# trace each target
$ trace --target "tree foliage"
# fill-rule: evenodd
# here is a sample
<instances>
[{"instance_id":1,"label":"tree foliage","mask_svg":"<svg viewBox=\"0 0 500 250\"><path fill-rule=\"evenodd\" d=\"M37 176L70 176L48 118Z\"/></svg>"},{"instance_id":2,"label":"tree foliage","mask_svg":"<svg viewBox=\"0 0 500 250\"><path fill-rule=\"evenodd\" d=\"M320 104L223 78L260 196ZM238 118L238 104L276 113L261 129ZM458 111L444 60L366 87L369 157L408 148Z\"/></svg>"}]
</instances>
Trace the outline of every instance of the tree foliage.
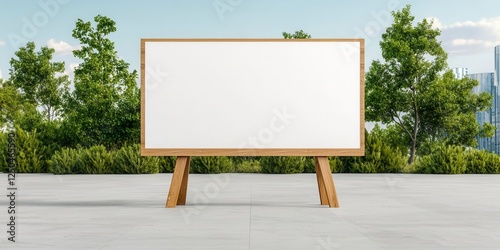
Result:
<instances>
[{"instance_id":1,"label":"tree foliage","mask_svg":"<svg viewBox=\"0 0 500 250\"><path fill-rule=\"evenodd\" d=\"M307 33L302 30L298 30L300 31L295 31L295 33L291 34L292 33L283 32L282 34L284 39L310 39L311 37L311 35Z\"/></svg>"},{"instance_id":2,"label":"tree foliage","mask_svg":"<svg viewBox=\"0 0 500 250\"><path fill-rule=\"evenodd\" d=\"M129 72L129 64L119 58L113 42L107 36L116 31L115 22L107 17L98 15L94 19L96 25L92 26L92 22L85 22L80 19L76 22L76 26L72 33L73 37L79 40L82 46L79 50L73 51L74 56L83 61L75 70L74 83L75 90L67 95L66 120L65 127L71 132L72 137L68 139L70 144L80 144L87 146L101 144L111 147L120 146L127 142L135 143L139 141L140 109L139 89L136 82L137 74L136 70Z\"/></svg>"},{"instance_id":3,"label":"tree foliage","mask_svg":"<svg viewBox=\"0 0 500 250\"><path fill-rule=\"evenodd\" d=\"M20 101L21 97L19 93L15 87L11 83L3 81L3 79L0 79L0 127L4 127L13 128L14 121L15 117L18 117L22 106L22 102Z\"/></svg>"},{"instance_id":4,"label":"tree foliage","mask_svg":"<svg viewBox=\"0 0 500 250\"><path fill-rule=\"evenodd\" d=\"M382 129L379 124L375 124L374 128L370 131L369 135L379 139L386 145L398 150L404 155L408 155L409 151L408 145L410 144L409 138L404 136L404 133L398 125L391 124Z\"/></svg>"},{"instance_id":5,"label":"tree foliage","mask_svg":"<svg viewBox=\"0 0 500 250\"><path fill-rule=\"evenodd\" d=\"M67 91L69 83L68 76L64 74L65 66L64 62L53 62L53 55L56 51L47 47L41 47L39 51L36 51L36 45L32 42L28 42L26 46L21 48L15 52L15 56L10 61L10 79L1 85L0 101L3 105L0 109L1 116L0 123L9 129L14 131L20 135L28 135L29 142L23 152L31 152L39 155L29 158L34 159L41 156L43 169L46 170L45 160L49 159L51 154L60 147L58 139L61 131L59 128L63 111L63 93ZM39 169L37 164L28 162L36 169Z\"/></svg>"},{"instance_id":6,"label":"tree foliage","mask_svg":"<svg viewBox=\"0 0 500 250\"><path fill-rule=\"evenodd\" d=\"M476 112L485 110L491 106L492 98L490 94L485 92L478 94L474 94L472 89L479 84L476 80L467 77L460 79L456 79L451 71L448 71L428 88L428 93L422 95L421 113L423 118L421 122L421 128L420 133L423 138L428 138L432 140L437 140L442 139L446 144L455 145L477 146L476 136L480 135L490 137L494 134L494 128L488 124L481 129L476 120Z\"/></svg>"},{"instance_id":7,"label":"tree foliage","mask_svg":"<svg viewBox=\"0 0 500 250\"><path fill-rule=\"evenodd\" d=\"M472 94L472 87L478 83L468 78L460 80L454 79L451 71L441 75L447 68L447 54L443 49L438 39L440 31L432 27L432 23L424 19L414 26L414 17L410 12L409 4L400 11L392 12L394 19L393 23L382 36L380 44L384 61L374 60L366 76L366 117L368 121L375 121L398 126L409 142L410 153L409 164L414 162L416 152L421 143L425 141L441 139L445 136L447 142L453 144L474 145L475 137L480 131L474 116L475 111L484 110L491 101L491 97L485 94L477 95Z\"/></svg>"},{"instance_id":8,"label":"tree foliage","mask_svg":"<svg viewBox=\"0 0 500 250\"><path fill-rule=\"evenodd\" d=\"M9 82L18 90L23 101L28 102L36 108L42 110L42 114L46 121L52 121L60 116L62 109L62 94L67 88L69 84L68 76L64 74L65 66L64 62L52 62L52 58L55 50L47 47L43 47L37 52L35 51L36 47L33 42L28 42L26 46L21 48L15 52L16 58L10 59L10 77Z\"/></svg>"}]
</instances>

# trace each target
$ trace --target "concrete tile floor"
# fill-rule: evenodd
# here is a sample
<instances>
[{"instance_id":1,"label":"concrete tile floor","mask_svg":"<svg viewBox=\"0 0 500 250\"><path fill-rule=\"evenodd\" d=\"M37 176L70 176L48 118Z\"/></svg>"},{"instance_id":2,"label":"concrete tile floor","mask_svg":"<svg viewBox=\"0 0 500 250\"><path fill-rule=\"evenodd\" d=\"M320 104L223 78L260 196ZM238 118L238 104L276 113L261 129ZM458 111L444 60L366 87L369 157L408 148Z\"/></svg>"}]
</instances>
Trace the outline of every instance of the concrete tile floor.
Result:
<instances>
[{"instance_id":1,"label":"concrete tile floor","mask_svg":"<svg viewBox=\"0 0 500 250\"><path fill-rule=\"evenodd\" d=\"M171 209L163 208L172 174L143 175L79 175L57 176L49 174L18 174L17 179L17 200L16 243L7 242L8 198L4 195L0 199L0 249L255 249L500 249L500 175L415 175L393 174L334 174L341 208L333 209L320 205L315 174L280 175L238 174L206 175L190 175L187 205ZM0 174L0 187L7 195L7 174Z\"/></svg>"}]
</instances>

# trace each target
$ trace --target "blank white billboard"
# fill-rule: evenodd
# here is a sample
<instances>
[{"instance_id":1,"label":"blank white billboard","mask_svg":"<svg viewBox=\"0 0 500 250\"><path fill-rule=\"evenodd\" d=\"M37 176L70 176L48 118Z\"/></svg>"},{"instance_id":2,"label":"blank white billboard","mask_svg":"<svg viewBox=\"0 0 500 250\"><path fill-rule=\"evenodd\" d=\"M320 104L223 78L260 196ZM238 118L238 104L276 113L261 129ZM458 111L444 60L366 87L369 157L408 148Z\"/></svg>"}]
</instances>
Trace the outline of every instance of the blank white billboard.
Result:
<instances>
[{"instance_id":1,"label":"blank white billboard","mask_svg":"<svg viewBox=\"0 0 500 250\"><path fill-rule=\"evenodd\" d=\"M358 155L364 154L364 89L363 85L364 71L364 43L362 39L319 39L297 40L273 39L142 39L141 44L142 89L141 138L143 155Z\"/></svg>"}]
</instances>

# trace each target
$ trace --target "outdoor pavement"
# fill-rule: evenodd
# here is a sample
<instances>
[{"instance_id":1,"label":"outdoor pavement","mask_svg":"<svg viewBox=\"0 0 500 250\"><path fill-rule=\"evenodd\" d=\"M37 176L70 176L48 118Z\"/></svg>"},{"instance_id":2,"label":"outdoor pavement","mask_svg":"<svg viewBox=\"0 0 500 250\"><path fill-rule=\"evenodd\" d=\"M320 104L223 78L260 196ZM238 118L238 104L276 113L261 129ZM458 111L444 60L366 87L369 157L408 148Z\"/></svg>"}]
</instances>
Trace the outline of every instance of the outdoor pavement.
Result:
<instances>
[{"instance_id":1,"label":"outdoor pavement","mask_svg":"<svg viewBox=\"0 0 500 250\"><path fill-rule=\"evenodd\" d=\"M16 179L16 243L8 242L9 199L5 194L0 199L0 249L218 249L257 249L458 249L500 249L500 175L416 175L394 174L333 174L341 208L330 208L320 205L315 174L277 175L249 174L190 175L187 204L170 210L164 207L172 174L140 175L71 175L57 176L50 174L17 174ZM0 174L0 187L7 195L7 174Z\"/></svg>"}]
</instances>

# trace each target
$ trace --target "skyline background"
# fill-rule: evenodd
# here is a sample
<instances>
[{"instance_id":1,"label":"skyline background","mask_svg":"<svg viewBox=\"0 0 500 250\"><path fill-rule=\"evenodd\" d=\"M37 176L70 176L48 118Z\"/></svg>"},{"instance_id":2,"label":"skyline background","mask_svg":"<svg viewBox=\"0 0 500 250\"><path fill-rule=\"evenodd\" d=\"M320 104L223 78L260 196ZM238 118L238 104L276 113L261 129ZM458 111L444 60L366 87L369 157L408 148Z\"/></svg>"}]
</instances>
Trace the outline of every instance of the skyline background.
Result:
<instances>
[{"instance_id":1,"label":"skyline background","mask_svg":"<svg viewBox=\"0 0 500 250\"><path fill-rule=\"evenodd\" d=\"M67 0L34 0L26 1L0 0L0 78L9 79L10 58L15 57L14 52L29 41L34 41L38 48L47 46L55 49L54 61L64 61L66 65L66 73L72 78L74 68L80 62L70 53L79 47L78 41L70 36L77 20L92 21L97 14L107 16L117 23L117 31L110 36L120 57L130 64L130 69L139 71L140 59L140 38L282 38L282 31L291 33L302 29L314 38L365 38L366 71L374 59L382 59L379 44L381 36L392 23L391 11L401 9L407 4L411 4L415 21L420 22L423 18L434 19L434 25L442 30L441 36L442 46L449 53L448 64L450 68L461 67L468 68L469 73L494 72L494 47L500 44L500 15L497 11L500 7L500 2L483 1L447 0L437 2L425 1L382 0L346 1L340 2L316 0L307 1L293 0L289 1L267 0L227 0L153 1L143 2L128 0L119 1L115 0L105 1L89 0L85 1Z\"/></svg>"}]
</instances>

